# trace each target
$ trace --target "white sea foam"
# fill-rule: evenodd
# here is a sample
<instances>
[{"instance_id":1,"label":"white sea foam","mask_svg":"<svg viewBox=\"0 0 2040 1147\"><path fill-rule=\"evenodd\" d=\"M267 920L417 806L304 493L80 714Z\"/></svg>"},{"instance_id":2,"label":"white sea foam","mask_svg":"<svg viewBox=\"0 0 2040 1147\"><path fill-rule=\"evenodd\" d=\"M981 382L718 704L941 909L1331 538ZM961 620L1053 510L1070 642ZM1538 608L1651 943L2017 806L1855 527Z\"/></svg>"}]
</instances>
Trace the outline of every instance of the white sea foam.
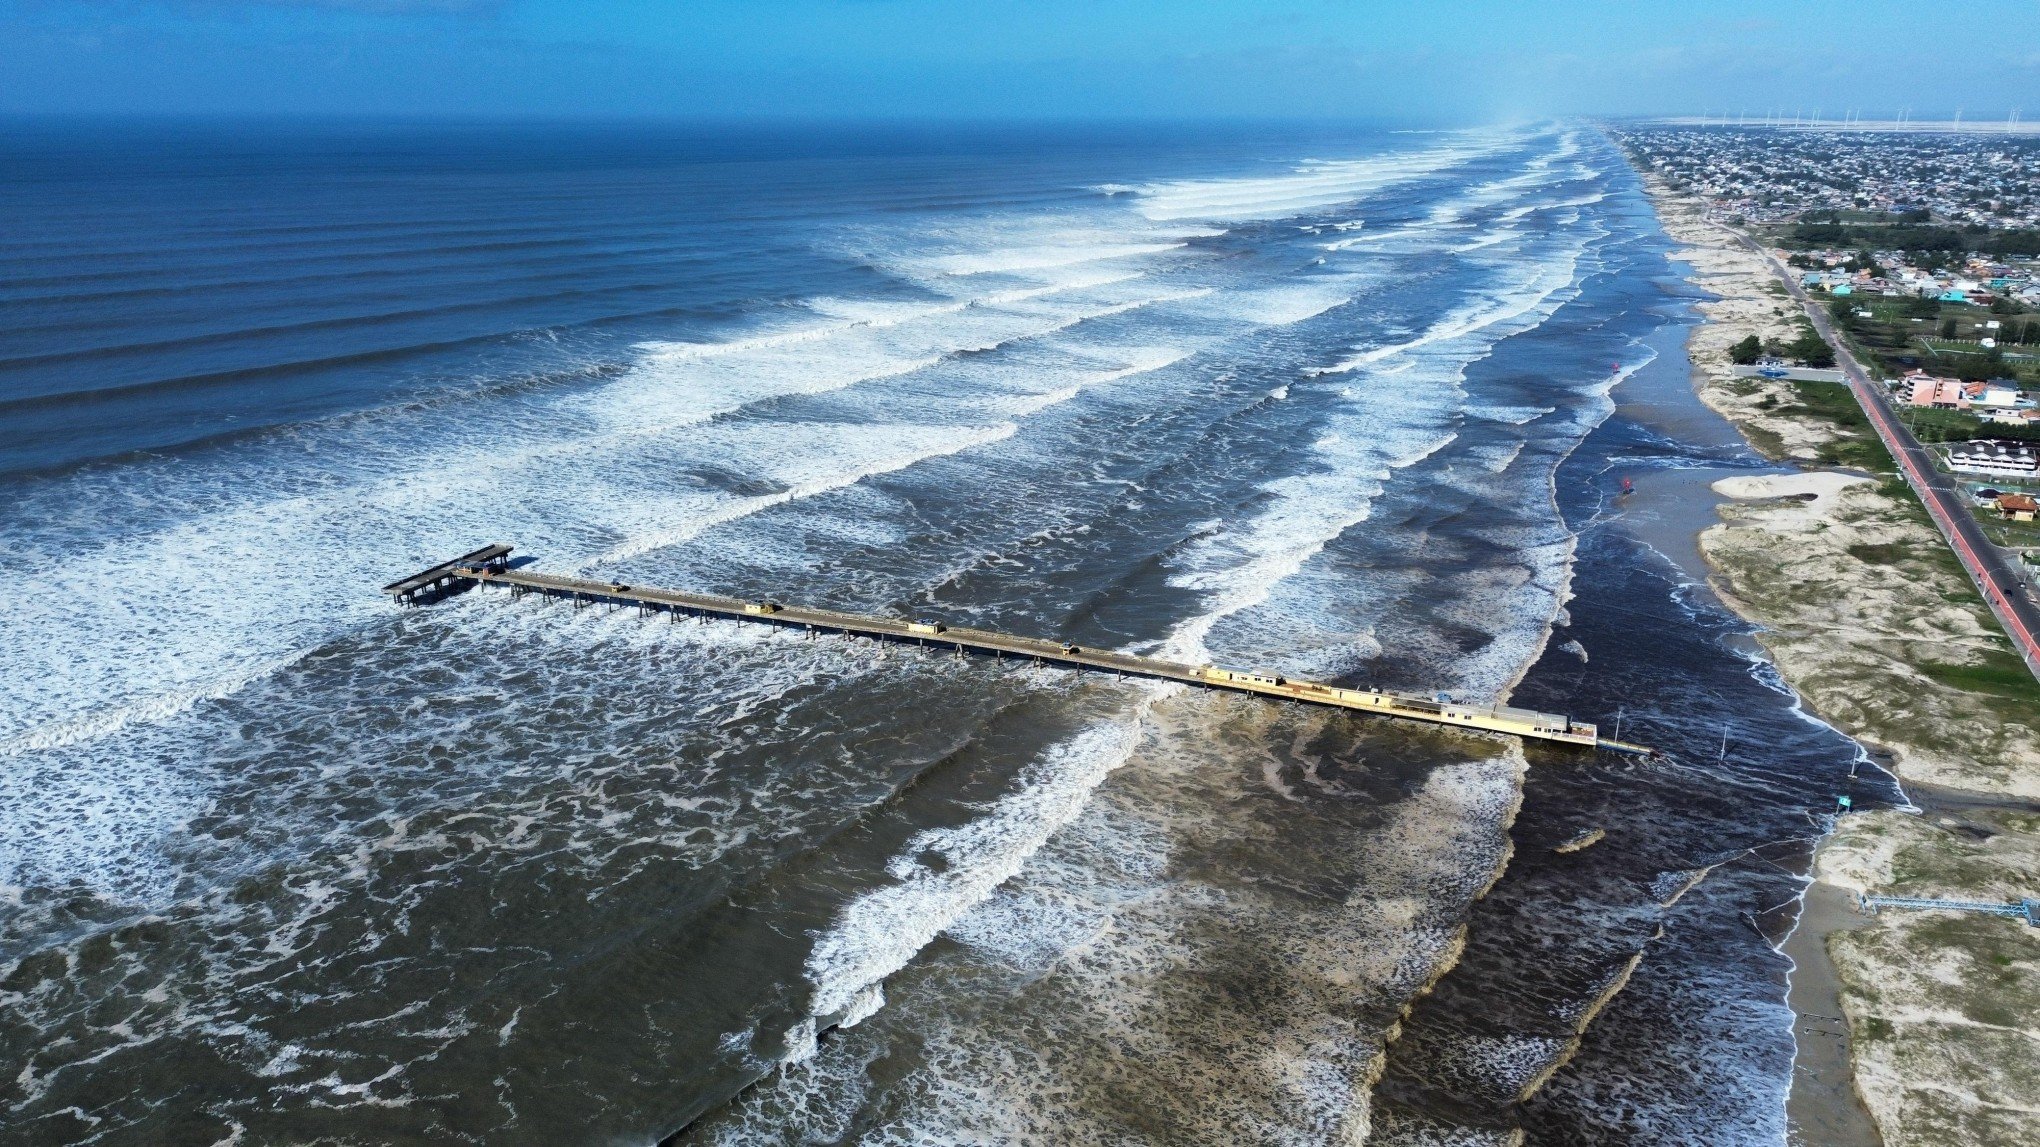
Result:
<instances>
[{"instance_id":1,"label":"white sea foam","mask_svg":"<svg viewBox=\"0 0 2040 1147\"><path fill-rule=\"evenodd\" d=\"M0 623L29 664L9 676L13 685L40 684L0 716L0 751L17 753L77 743L218 699L380 611L365 591L408 552L421 564L436 551L461 552L486 535L572 554L582 546L558 533L561 504L625 537L697 535L704 509L684 492L647 502L625 482L632 452L655 445L671 433L768 398L835 391L922 370L942 360L927 351L980 348L1067 332L1081 324L1209 294L1206 287L1112 301L1080 297L1051 307L1042 292L1005 293L981 305L775 341L709 357L653 355L643 367L594 395L560 404L576 432L515 442L456 440L441 450L418 452L401 471L322 494L232 507L120 545L15 572L32 591ZM838 460L832 474L859 475L887 465L831 444L813 456ZM823 491L837 484L827 473L783 479L801 489ZM969 447L1001 438L965 428ZM99 603L83 618L73 615L72 602ZM610 543L606 555L647 547ZM786 499L760 498L749 504L759 510ZM1129 281L1122 276L1091 281L1092 287ZM471 476L488 475L486 491ZM154 657L134 655L146 643Z\"/></svg>"},{"instance_id":2,"label":"white sea foam","mask_svg":"<svg viewBox=\"0 0 2040 1147\"><path fill-rule=\"evenodd\" d=\"M941 273L956 276L968 276L1030 272L1160 253L1182 248L1185 244L1181 241L1152 243L1103 243L1092 246L1047 246L1018 248L989 252L936 257L927 261L926 266Z\"/></svg>"},{"instance_id":3,"label":"white sea foam","mask_svg":"<svg viewBox=\"0 0 2040 1147\"><path fill-rule=\"evenodd\" d=\"M162 859L155 845L204 808L206 788L193 769L153 757L135 757L112 769L80 768L73 760L13 760L0 770L0 805L6 809L0 823L0 887L76 886L107 890L138 901L160 900L177 885L177 869Z\"/></svg>"},{"instance_id":4,"label":"white sea foam","mask_svg":"<svg viewBox=\"0 0 2040 1147\"><path fill-rule=\"evenodd\" d=\"M1452 947L1456 914L1499 864L1522 766L1521 758L1438 767L1372 831L1322 837L1318 876L1352 870L1359 877L1346 897L1297 897L1282 880L1265 882L1204 861L1212 840L1229 840L1228 855L1258 847L1262 801L1228 747L1210 743L1202 726L1151 738L1085 811L1039 850L1021 874L956 918L946 931L966 952L895 994L917 1049L908 1079L888 1089L886 1117L870 1138L885 1144L1087 1142L1108 1139L1123 1126L1115 1095L1136 1087L1149 1098L1150 1114L1182 1141L1356 1142L1370 1124L1364 1082L1384 1033L1328 1014L1362 1003L1389 1010L1416 990ZM773 1134L831 1142L870 1114L875 1097L864 1069L889 1043L852 1036L754 1089L701 1128L706 1142L735 1145ZM946 992L982 992L987 981L1002 986L994 999L959 1005ZM1208 986L1237 979L1254 987L1238 996Z\"/></svg>"},{"instance_id":5,"label":"white sea foam","mask_svg":"<svg viewBox=\"0 0 2040 1147\"><path fill-rule=\"evenodd\" d=\"M1306 472L1262 484L1270 505L1245 523L1230 524L1176 558L1181 570L1170 580L1204 594L1199 614L1177 625L1161 648L1162 656L1196 662L1212 659L1206 643L1214 627L1228 618L1267 604L1274 589L1303 569L1333 539L1367 519L1372 501L1391 472L1414 465L1454 441L1425 403L1403 403L1402 436L1387 433L1379 406L1354 418L1356 435L1328 434L1312 446L1313 463ZM928 871L918 859L934 841L918 839L894 859L892 875L900 882L853 900L830 931L820 938L809 961L817 1014L828 1015L903 965L967 905L982 900L1074 813L1111 765L1065 767L1078 780L1025 789L977 824L1004 846L989 851L958 848L940 874ZM1450 354L1460 366L1527 322L1536 322L1573 278L1573 259L1562 257L1535 268L1498 299L1468 305L1412 339L1341 365L1344 371L1358 371L1384 359L1484 334L1489 336ZM1132 748L1127 744L1106 755L1117 761ZM1013 817L1023 812L1028 828L1020 830ZM1061 763L1060 749L1046 758Z\"/></svg>"},{"instance_id":6,"label":"white sea foam","mask_svg":"<svg viewBox=\"0 0 2040 1147\"><path fill-rule=\"evenodd\" d=\"M1530 162L1522 172L1482 183L1433 206L1422 220L1406 225L1338 239L1319 245L1325 250L1337 252L1360 248L1387 248L1398 243L1416 241L1420 246L1435 240L1441 234L1476 226L1472 218L1488 209L1555 186L1577 181L1576 175L1551 171L1556 159L1568 153L1563 146ZM1557 206L1580 205L1569 199L1559 204L1538 203L1512 208L1497 215L1496 221L1505 225L1540 210ZM1477 249L1503 241L1501 237L1484 236L1462 250ZM1583 198L1587 202L1599 202L1602 197L1598 194Z\"/></svg>"},{"instance_id":7,"label":"white sea foam","mask_svg":"<svg viewBox=\"0 0 2040 1147\"><path fill-rule=\"evenodd\" d=\"M1572 258L1537 264L1526 271L1518 281L1503 288L1495 298L1467 304L1433 324L1414 338L1363 351L1317 373L1328 374L1351 372L1400 355L1508 323L1543 309L1556 293L1572 283L1575 271Z\"/></svg>"},{"instance_id":8,"label":"white sea foam","mask_svg":"<svg viewBox=\"0 0 2040 1147\"><path fill-rule=\"evenodd\" d=\"M655 359L712 358L833 339L858 330L875 331L958 314L976 307L997 307L1052 295L1076 292L1142 277L1139 271L1086 276L1035 287L1010 289L938 303L882 303L826 298L811 300L808 305L812 312L839 317L838 321L804 325L738 339L706 343L648 342L637 345Z\"/></svg>"},{"instance_id":9,"label":"white sea foam","mask_svg":"<svg viewBox=\"0 0 2040 1147\"><path fill-rule=\"evenodd\" d=\"M1304 283L1252 290L1234 290L1212 297L1200 311L1268 327L1293 325L1332 311L1352 301L1356 284L1362 281L1360 276L1328 275Z\"/></svg>"},{"instance_id":10,"label":"white sea foam","mask_svg":"<svg viewBox=\"0 0 2040 1147\"><path fill-rule=\"evenodd\" d=\"M868 892L846 904L832 927L816 940L805 971L814 989L811 1010L816 1017L845 1014L876 985L901 968L955 918L1011 877L1051 834L1077 816L1092 791L1130 756L1138 741L1140 721L1150 701L1144 700L1127 723L1093 727L1048 750L1023 770L1014 791L979 818L953 828L934 829L918 834L888 866L896 883ZM919 859L934 852L946 862L938 872Z\"/></svg>"},{"instance_id":11,"label":"white sea foam","mask_svg":"<svg viewBox=\"0 0 2040 1147\"><path fill-rule=\"evenodd\" d=\"M412 471L326 496L241 507L209 520L87 557L93 569L32 568L28 580L45 584L44 600L74 600L83 583L132 585L103 559L125 554L148 566L163 592L132 594L75 629L29 610L22 626L44 634L73 632L96 649L132 648L120 621L152 630L160 658L145 668L129 657L113 663L60 639L24 678L56 682L37 702L9 708L21 721L0 734L15 752L64 744L119 730L135 719L160 719L222 695L255 676L246 669L247 639L260 633L257 665L275 666L367 616L351 586L305 595L334 574L373 579L375 573L332 555L392 552L384 541L335 527L368 509L401 508L391 525L415 538L433 534L460 548L472 537L453 537L492 518L532 542L549 539L498 514L444 511L469 495L465 474L488 473L494 483L525 468L614 455L630 439L646 440L773 396L824 393L928 370L952 349L974 349L1071 329L1071 325L1153 304L1206 297L1205 288L1043 315L1037 305L1058 295L1071 298L1136 279L1138 271L1096 273L1080 266L1097 258L1136 260L1179 249L1180 242L1100 242L1095 245L1016 247L980 256L950 255L949 271L979 274L1024 263L1034 271L1075 266L1079 273L1056 282L936 303L867 305L821 298L810 305L817 314L842 316L834 322L718 343L649 345L643 367L589 398L567 401L562 411L601 422L605 434L459 444L456 451L416 457ZM1493 150L1492 143L1474 143L1393 159L1315 165L1275 180L1152 188L1145 204L1161 212L1198 202L1269 207L1403 177ZM1293 323L1339 305L1342 294L1319 287L1289 287L1246 299L1234 310L1247 321ZM305 557L315 577L272 569L278 546ZM207 665L225 649L234 649L233 667ZM680 376L673 371L688 362L707 374ZM929 326L931 339L893 337ZM416 531L431 516L441 528Z\"/></svg>"},{"instance_id":12,"label":"white sea foam","mask_svg":"<svg viewBox=\"0 0 2040 1147\"><path fill-rule=\"evenodd\" d=\"M1027 786L972 825L918 837L891 862L891 875L899 882L852 900L810 955L809 976L816 986L813 1010L822 1017L849 1007L849 1001L901 967L966 908L987 898L1062 824L1074 817L1093 788L1133 749L1127 735L1074 757L1065 745L1045 755L1025 779ZM1212 658L1205 642L1216 624L1266 603L1275 588L1302 569L1332 539L1366 519L1374 496L1392 471L1413 465L1454 441L1453 432L1436 430L1427 410L1407 411L1406 435L1385 434L1379 408L1357 419L1368 429L1351 437L1329 434L1313 445L1310 471L1263 484L1271 506L1244 523L1224 529L1178 557L1183 570L1171 580L1205 595L1199 614L1176 626L1160 654L1197 663ZM1403 346L1408 351L1487 330L1499 338L1571 280L1571 262L1564 259L1501 303L1457 315ZM948 861L938 873L918 859L932 848ZM1461 359L1485 352L1484 343L1459 353Z\"/></svg>"},{"instance_id":13,"label":"white sea foam","mask_svg":"<svg viewBox=\"0 0 2040 1147\"><path fill-rule=\"evenodd\" d=\"M1141 187L1139 209L1151 220L1199 219L1228 221L1273 218L1355 201L1380 190L1436 174L1495 153L1510 142L1507 136L1467 134L1452 143L1413 152L1394 153L1369 159L1306 162L1277 175L1255 178L1188 180Z\"/></svg>"},{"instance_id":14,"label":"white sea foam","mask_svg":"<svg viewBox=\"0 0 2040 1147\"><path fill-rule=\"evenodd\" d=\"M895 453L863 460L855 466L801 481L775 493L746 498L732 498L702 507L692 518L657 530L635 534L628 540L576 566L578 572L686 542L715 526L751 515L773 506L838 489L881 474L894 472L924 461L1002 441L1016 433L1017 425L1007 423L989 427L968 427L938 433L915 427L868 427L875 438L901 444Z\"/></svg>"},{"instance_id":15,"label":"white sea foam","mask_svg":"<svg viewBox=\"0 0 2040 1147\"><path fill-rule=\"evenodd\" d=\"M1270 506L1247 521L1209 536L1177 559L1184 570L1171 576L1170 583L1199 591L1204 595L1201 613L1176 627L1161 646L1160 657L1202 664L1214 659L1206 643L1214 627L1228 618L1266 602L1278 584L1295 574L1337 536L1367 520L1373 500L1393 470L1410 466L1449 444L1456 436L1450 431L1426 430L1417 425L1393 427L1404 433L1371 435L1363 441L1332 435L1314 444L1311 471L1263 483L1261 490L1270 496Z\"/></svg>"},{"instance_id":16,"label":"white sea foam","mask_svg":"<svg viewBox=\"0 0 2040 1147\"><path fill-rule=\"evenodd\" d=\"M782 1065L796 1065L812 1059L819 1049L816 1017L810 1015L800 1020L782 1036L785 1049L780 1061Z\"/></svg>"},{"instance_id":17,"label":"white sea foam","mask_svg":"<svg viewBox=\"0 0 2040 1147\"><path fill-rule=\"evenodd\" d=\"M1523 425L1556 411L1554 406L1512 406L1478 403L1470 403L1463 409L1470 416L1517 426Z\"/></svg>"}]
</instances>

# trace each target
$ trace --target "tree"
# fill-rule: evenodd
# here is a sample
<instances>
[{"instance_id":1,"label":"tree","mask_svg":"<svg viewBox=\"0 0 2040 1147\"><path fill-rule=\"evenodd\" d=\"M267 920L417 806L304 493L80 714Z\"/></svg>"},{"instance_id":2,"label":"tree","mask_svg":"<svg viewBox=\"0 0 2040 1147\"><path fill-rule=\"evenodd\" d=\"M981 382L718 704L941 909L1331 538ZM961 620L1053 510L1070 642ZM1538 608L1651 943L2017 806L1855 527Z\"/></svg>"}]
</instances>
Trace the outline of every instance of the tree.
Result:
<instances>
[{"instance_id":1,"label":"tree","mask_svg":"<svg viewBox=\"0 0 2040 1147\"><path fill-rule=\"evenodd\" d=\"M1849 229L1834 223L1803 223L1795 226L1792 236L1796 241L1812 246L1832 247L1846 244L1849 240Z\"/></svg>"},{"instance_id":2,"label":"tree","mask_svg":"<svg viewBox=\"0 0 2040 1147\"><path fill-rule=\"evenodd\" d=\"M1966 355L1949 356L1948 366L1941 373L1950 374L1965 382L1986 381L2002 374L2001 359L1994 360L1988 356Z\"/></svg>"},{"instance_id":3,"label":"tree","mask_svg":"<svg viewBox=\"0 0 2040 1147\"><path fill-rule=\"evenodd\" d=\"M1751 334L1729 347L1729 354L1732 362L1738 365L1751 365L1762 355L1762 346L1756 334Z\"/></svg>"},{"instance_id":4,"label":"tree","mask_svg":"<svg viewBox=\"0 0 2040 1147\"><path fill-rule=\"evenodd\" d=\"M1810 328L1802 331L1788 349L1791 355L1809 366L1820 368L1832 367L1836 360L1834 352L1827 342Z\"/></svg>"},{"instance_id":5,"label":"tree","mask_svg":"<svg viewBox=\"0 0 2040 1147\"><path fill-rule=\"evenodd\" d=\"M1943 321L1940 330L1940 334L1943 339L1956 339L1958 327L1957 320L1952 317Z\"/></svg>"}]
</instances>

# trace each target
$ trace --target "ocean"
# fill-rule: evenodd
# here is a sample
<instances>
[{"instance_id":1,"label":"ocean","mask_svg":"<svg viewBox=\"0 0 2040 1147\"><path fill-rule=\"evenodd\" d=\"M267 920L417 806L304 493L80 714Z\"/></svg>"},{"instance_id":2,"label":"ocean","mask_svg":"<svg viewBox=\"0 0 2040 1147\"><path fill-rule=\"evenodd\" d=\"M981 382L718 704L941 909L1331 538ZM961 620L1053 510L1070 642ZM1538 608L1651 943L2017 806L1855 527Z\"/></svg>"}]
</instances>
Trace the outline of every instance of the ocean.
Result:
<instances>
[{"instance_id":1,"label":"ocean","mask_svg":"<svg viewBox=\"0 0 2040 1147\"><path fill-rule=\"evenodd\" d=\"M1679 545L1706 516L1705 476L1762 466L1691 398L1682 348L1690 298L1634 178L1604 138L1577 124L1430 132L1323 126L519 125L8 121L0 146L0 577L0 1055L0 1132L20 1143L1389 1143L1780 1142L1793 1044L1779 939L1835 796L1893 797L1853 744L1802 713ZM1102 647L1567 712L1668 750L1647 762L1037 667L467 594L418 611L392 608L381 584L492 541L538 570L998 628ZM1595 827L1606 839L1577 853L1552 848Z\"/></svg>"}]
</instances>

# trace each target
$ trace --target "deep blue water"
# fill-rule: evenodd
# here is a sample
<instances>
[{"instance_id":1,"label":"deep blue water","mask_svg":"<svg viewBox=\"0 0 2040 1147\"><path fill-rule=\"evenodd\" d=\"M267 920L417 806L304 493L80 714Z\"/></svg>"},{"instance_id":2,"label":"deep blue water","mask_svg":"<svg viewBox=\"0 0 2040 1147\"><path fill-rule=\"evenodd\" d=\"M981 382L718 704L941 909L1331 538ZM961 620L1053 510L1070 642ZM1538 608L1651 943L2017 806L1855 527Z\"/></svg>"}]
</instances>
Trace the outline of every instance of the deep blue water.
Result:
<instances>
[{"instance_id":1,"label":"deep blue water","mask_svg":"<svg viewBox=\"0 0 2040 1147\"><path fill-rule=\"evenodd\" d=\"M1643 1054L1577 1058L1536 1107L1489 1101L1561 1054L1530 1008L1480 1028L1478 1001L1520 980L1494 915L1541 897L1585 906L1528 928L1532 945L1585 939L1531 995L1562 1019L1671 917L1663 900L1732 840L1770 841L1852 755L1752 671L1730 624L1599 513L1611 456L1747 466L1746 454L1633 432L1610 390L1662 358L1684 319L1655 224L1612 148L1575 126L1396 135L1362 128L483 127L269 124L126 127L14 122L2 141L0 268L0 569L18 595L0 622L0 1053L25 1069L0 1086L0 1126L26 1142L647 1142L680 1130L698 1142L1315 1142L1530 1124L1549 1142L1675 1140L1704 1108L1722 1142L1776 1139L1790 1037L1770 949L1754 934L1697 945L1680 968L1749 1004L1706 1037L1765 1050L1746 1067L1694 1080ZM1687 809L1613 767L1478 738L1164 688L466 595L425 611L391 610L380 584L488 541L512 542L541 569L1007 627L1046 636L1415 690L1528 697L1594 721L1622 708L1747 800ZM1569 875L1508 851L1621 798L1654 830ZM1723 714L1794 731L1760 761L1695 755ZM1470 918L1468 956L1420 1011L1378 1097L1368 1086L1394 1021L1453 955ZM1642 613L1669 635L1627 675L1611 618ZM1591 674L1545 646L1556 619L1596 650ZM1731 894L1789 899L1797 883L1777 867ZM1598 1087L1645 1089L1612 1131ZM1654 1046L1611 1009L1610 1047ZM1677 1007L1679 979L1639 978Z\"/></svg>"},{"instance_id":2,"label":"deep blue water","mask_svg":"<svg viewBox=\"0 0 2040 1147\"><path fill-rule=\"evenodd\" d=\"M0 469L35 471L143 450L187 448L214 438L485 387L571 384L593 370L630 361L629 345L642 338L702 337L821 295L917 298L921 287L873 261L852 239L860 224L1064 207L1086 183L1238 170L1243 161L1286 162L1326 145L1341 154L1379 146L1363 133L1165 128L977 131L911 128L405 126L276 122L134 126L11 121L0 140L7 175L0 197L12 234L0 256Z\"/></svg>"}]
</instances>

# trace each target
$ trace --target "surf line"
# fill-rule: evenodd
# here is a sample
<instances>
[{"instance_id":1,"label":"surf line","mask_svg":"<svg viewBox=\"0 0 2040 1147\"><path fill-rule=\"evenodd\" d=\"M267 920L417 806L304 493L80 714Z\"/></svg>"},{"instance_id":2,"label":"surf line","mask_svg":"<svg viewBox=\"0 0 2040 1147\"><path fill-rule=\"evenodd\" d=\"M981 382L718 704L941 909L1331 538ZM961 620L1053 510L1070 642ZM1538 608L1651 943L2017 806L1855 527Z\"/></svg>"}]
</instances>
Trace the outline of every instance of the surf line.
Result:
<instances>
[{"instance_id":1,"label":"surf line","mask_svg":"<svg viewBox=\"0 0 2040 1147\"><path fill-rule=\"evenodd\" d=\"M1117 675L1159 679L1412 720L1495 732L1531 739L1646 756L1655 755L1651 748L1599 735L1598 726L1562 716L1505 706L1458 703L1445 693L1427 697L1288 679L1278 674L1167 661L988 630L950 626L935 620L905 620L664 589L527 572L509 567L512 546L498 542L386 585L382 591L400 605L417 606L479 586L507 586L513 600L535 593L544 601L566 600L577 610L599 604L608 609L634 607L642 618L664 612L675 625L688 616L703 624L715 618L757 623L801 631L805 637L834 633L954 650L957 657L972 653L1002 660L1009 654L1026 663L1113 672Z\"/></svg>"}]
</instances>

